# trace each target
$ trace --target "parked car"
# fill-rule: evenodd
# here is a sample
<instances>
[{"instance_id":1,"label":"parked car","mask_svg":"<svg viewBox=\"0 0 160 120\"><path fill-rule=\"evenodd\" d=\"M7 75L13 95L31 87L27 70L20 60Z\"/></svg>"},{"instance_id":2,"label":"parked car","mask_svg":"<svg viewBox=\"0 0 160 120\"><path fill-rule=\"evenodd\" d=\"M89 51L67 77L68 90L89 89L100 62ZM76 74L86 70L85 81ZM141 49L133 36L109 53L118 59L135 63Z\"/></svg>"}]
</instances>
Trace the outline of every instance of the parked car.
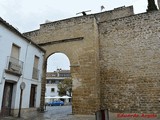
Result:
<instances>
[{"instance_id":1,"label":"parked car","mask_svg":"<svg viewBox=\"0 0 160 120\"><path fill-rule=\"evenodd\" d=\"M50 106L63 106L64 104L64 102L62 101L55 101L51 102L48 102L47 105Z\"/></svg>"}]
</instances>

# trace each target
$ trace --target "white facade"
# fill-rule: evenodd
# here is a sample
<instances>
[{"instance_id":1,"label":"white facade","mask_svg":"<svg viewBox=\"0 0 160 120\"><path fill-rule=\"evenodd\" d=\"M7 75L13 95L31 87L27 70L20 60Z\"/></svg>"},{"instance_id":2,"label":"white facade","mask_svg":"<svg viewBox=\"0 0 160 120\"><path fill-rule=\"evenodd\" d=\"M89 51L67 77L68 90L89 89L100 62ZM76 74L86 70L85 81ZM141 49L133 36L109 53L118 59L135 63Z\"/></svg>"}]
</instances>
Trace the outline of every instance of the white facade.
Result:
<instances>
[{"instance_id":1,"label":"white facade","mask_svg":"<svg viewBox=\"0 0 160 120\"><path fill-rule=\"evenodd\" d=\"M46 89L45 96L48 97L52 97L59 96L58 89L58 84L63 81L63 80L67 78L71 78L70 70L63 70L59 69L61 70L57 69L59 70L53 72L49 72L47 73L46 82L47 80L46 85Z\"/></svg>"},{"instance_id":2,"label":"white facade","mask_svg":"<svg viewBox=\"0 0 160 120\"><path fill-rule=\"evenodd\" d=\"M63 81L65 77L59 77L57 73L57 76L50 76L48 77L47 75L46 79L47 81L46 85L46 89L45 96L48 97L50 96L51 97L59 96L58 90L58 86L59 82ZM50 81L54 80L57 80L58 83L49 83L48 80L52 80ZM54 90L55 91L52 90L53 88Z\"/></svg>"},{"instance_id":3,"label":"white facade","mask_svg":"<svg viewBox=\"0 0 160 120\"><path fill-rule=\"evenodd\" d=\"M58 96L58 88L57 84L46 84L46 91L45 96L48 97L46 96L50 97L49 96L51 97ZM55 91L52 90L53 88L54 90Z\"/></svg>"},{"instance_id":4,"label":"white facade","mask_svg":"<svg viewBox=\"0 0 160 120\"><path fill-rule=\"evenodd\" d=\"M20 93L21 89L20 88L20 84L25 81L25 89L23 90L22 101L22 109L25 108L31 108L31 107L35 108L40 107L41 88L42 68L44 56L45 51L39 47L34 43L24 37L15 29L10 25L6 24L4 20L0 19L0 113L3 111L2 107L1 107L3 103L4 94L5 83L11 83L13 86L11 99L11 110L17 110L19 109L20 97ZM13 75L12 70L8 72L9 67L8 67L12 49L13 44L19 47L19 58L17 61L24 64L22 66L18 66L18 68L21 68L21 74L14 74ZM37 79L32 78L34 64L35 60L35 56L39 58L38 61L37 75ZM34 102L32 106L30 105L31 103L30 97L31 89L31 85L34 86Z\"/></svg>"},{"instance_id":5,"label":"white facade","mask_svg":"<svg viewBox=\"0 0 160 120\"><path fill-rule=\"evenodd\" d=\"M60 98L58 91L59 90L58 88L58 84L60 83L65 79L70 79L71 77L70 70L65 70L57 69L57 71L52 72L48 72L46 75L46 88L45 97L45 101L46 103L49 102L60 99L64 99L62 100L66 103L70 102L69 101L69 99L67 95L67 98L65 96L61 96ZM67 91L66 94L69 95L69 94Z\"/></svg>"}]
</instances>

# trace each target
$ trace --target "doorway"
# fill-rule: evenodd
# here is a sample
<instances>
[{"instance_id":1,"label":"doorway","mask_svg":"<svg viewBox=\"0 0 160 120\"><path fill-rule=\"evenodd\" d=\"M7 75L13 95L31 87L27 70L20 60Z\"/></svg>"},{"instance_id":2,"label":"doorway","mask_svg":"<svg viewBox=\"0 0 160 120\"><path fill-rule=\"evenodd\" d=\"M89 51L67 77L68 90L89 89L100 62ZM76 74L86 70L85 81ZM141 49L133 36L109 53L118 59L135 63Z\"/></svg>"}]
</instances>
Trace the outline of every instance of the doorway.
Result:
<instances>
[{"instance_id":1,"label":"doorway","mask_svg":"<svg viewBox=\"0 0 160 120\"><path fill-rule=\"evenodd\" d=\"M31 85L30 98L30 107L35 107L35 101L36 89L36 85L31 84L33 85Z\"/></svg>"},{"instance_id":2,"label":"doorway","mask_svg":"<svg viewBox=\"0 0 160 120\"><path fill-rule=\"evenodd\" d=\"M3 94L2 109L2 113L1 111L2 116L9 116L11 113L11 109L12 97L13 87L13 83L5 82L4 90Z\"/></svg>"},{"instance_id":3,"label":"doorway","mask_svg":"<svg viewBox=\"0 0 160 120\"><path fill-rule=\"evenodd\" d=\"M57 107L56 112L53 107L47 106L47 109L54 110L55 112L55 113L60 111L64 111L65 108L67 112L68 110L67 114L72 114L72 103L68 99L72 97L72 80L70 68L70 61L67 55L66 55L63 53L58 52L51 54L47 59L47 65L46 82L45 100L46 105L50 103L53 103L60 102L67 106L65 106ZM63 112L60 112L60 114L64 115L67 113Z\"/></svg>"}]
</instances>

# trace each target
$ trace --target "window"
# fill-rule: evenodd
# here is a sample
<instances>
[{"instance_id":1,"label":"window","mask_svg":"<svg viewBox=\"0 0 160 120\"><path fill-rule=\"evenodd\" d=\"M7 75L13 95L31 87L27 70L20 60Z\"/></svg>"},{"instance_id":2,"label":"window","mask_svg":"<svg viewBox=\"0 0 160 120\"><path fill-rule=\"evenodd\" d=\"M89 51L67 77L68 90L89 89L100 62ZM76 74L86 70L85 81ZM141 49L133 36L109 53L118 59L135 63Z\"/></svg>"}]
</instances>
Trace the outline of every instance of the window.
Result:
<instances>
[{"instance_id":1,"label":"window","mask_svg":"<svg viewBox=\"0 0 160 120\"><path fill-rule=\"evenodd\" d=\"M38 69L39 57L35 56L34 61L33 71L32 78L34 79L38 79L39 71Z\"/></svg>"},{"instance_id":2,"label":"window","mask_svg":"<svg viewBox=\"0 0 160 120\"><path fill-rule=\"evenodd\" d=\"M59 84L59 80L55 80L55 84Z\"/></svg>"},{"instance_id":3,"label":"window","mask_svg":"<svg viewBox=\"0 0 160 120\"><path fill-rule=\"evenodd\" d=\"M34 63L34 68L37 68L38 69L39 57L35 56Z\"/></svg>"},{"instance_id":4,"label":"window","mask_svg":"<svg viewBox=\"0 0 160 120\"><path fill-rule=\"evenodd\" d=\"M16 46L18 45L13 44L12 46L11 57L18 59L19 59L20 47Z\"/></svg>"},{"instance_id":5,"label":"window","mask_svg":"<svg viewBox=\"0 0 160 120\"><path fill-rule=\"evenodd\" d=\"M16 75L21 75L22 74L22 70L23 62L19 60L20 48L20 47L14 44L12 44L11 54L8 58L8 62L7 65L8 63L7 68L8 66L7 70L11 71L10 72L15 74Z\"/></svg>"},{"instance_id":6,"label":"window","mask_svg":"<svg viewBox=\"0 0 160 120\"><path fill-rule=\"evenodd\" d=\"M49 84L51 84L51 80L49 80Z\"/></svg>"},{"instance_id":7,"label":"window","mask_svg":"<svg viewBox=\"0 0 160 120\"><path fill-rule=\"evenodd\" d=\"M55 92L55 88L51 88L51 92Z\"/></svg>"}]
</instances>

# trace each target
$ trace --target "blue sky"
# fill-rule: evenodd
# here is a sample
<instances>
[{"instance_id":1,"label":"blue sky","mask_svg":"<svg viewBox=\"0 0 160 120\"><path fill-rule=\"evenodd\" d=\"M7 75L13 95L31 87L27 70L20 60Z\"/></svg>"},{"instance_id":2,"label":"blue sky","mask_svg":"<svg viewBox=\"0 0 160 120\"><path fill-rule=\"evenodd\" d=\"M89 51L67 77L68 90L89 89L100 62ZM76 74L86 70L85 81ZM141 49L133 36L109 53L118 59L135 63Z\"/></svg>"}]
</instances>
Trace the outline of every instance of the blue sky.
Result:
<instances>
[{"instance_id":1,"label":"blue sky","mask_svg":"<svg viewBox=\"0 0 160 120\"><path fill-rule=\"evenodd\" d=\"M87 14L92 14L97 13L102 11L100 9L102 5L105 7L104 11L112 10L112 9L123 6L128 6L133 5L135 14L140 13L146 12L147 6L147 0L0 0L0 17L1 17L12 25L16 28L21 32L25 32L34 30L39 28L39 24L45 23L46 20L53 21L55 21L72 17L77 17L76 13L83 11L90 10L92 11ZM55 56L51 56L48 61L48 71L53 71L57 69L58 68L62 67L65 69L69 69L69 65L68 58L64 55L57 55ZM155 1L157 5L157 0ZM61 62L65 61L63 64ZM58 61L60 62L56 62L56 60ZM53 63L55 64L57 65L53 65Z\"/></svg>"}]
</instances>

